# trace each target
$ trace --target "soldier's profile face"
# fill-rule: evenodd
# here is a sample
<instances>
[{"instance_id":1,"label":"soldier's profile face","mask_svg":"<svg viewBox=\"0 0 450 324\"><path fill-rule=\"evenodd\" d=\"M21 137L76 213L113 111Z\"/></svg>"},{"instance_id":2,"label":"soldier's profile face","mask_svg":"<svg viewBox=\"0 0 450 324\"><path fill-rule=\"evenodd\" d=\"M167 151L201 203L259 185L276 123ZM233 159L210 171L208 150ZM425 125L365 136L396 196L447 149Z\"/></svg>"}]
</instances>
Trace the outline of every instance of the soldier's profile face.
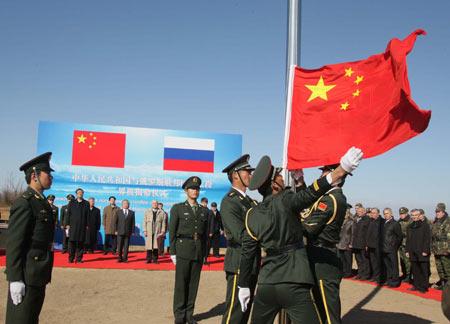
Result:
<instances>
[{"instance_id":1,"label":"soldier's profile face","mask_svg":"<svg viewBox=\"0 0 450 324\"><path fill-rule=\"evenodd\" d=\"M241 182L245 187L248 187L249 184L251 179L251 171L247 170L240 170L237 172L236 173L234 178Z\"/></svg>"},{"instance_id":2,"label":"soldier's profile face","mask_svg":"<svg viewBox=\"0 0 450 324\"><path fill-rule=\"evenodd\" d=\"M53 177L50 172L42 171L40 171L38 176L39 180L40 183L44 190L45 189L49 189L51 186Z\"/></svg>"},{"instance_id":3,"label":"soldier's profile face","mask_svg":"<svg viewBox=\"0 0 450 324\"><path fill-rule=\"evenodd\" d=\"M198 188L189 188L185 190L187 197L194 200L198 198L200 191L200 189Z\"/></svg>"}]
</instances>

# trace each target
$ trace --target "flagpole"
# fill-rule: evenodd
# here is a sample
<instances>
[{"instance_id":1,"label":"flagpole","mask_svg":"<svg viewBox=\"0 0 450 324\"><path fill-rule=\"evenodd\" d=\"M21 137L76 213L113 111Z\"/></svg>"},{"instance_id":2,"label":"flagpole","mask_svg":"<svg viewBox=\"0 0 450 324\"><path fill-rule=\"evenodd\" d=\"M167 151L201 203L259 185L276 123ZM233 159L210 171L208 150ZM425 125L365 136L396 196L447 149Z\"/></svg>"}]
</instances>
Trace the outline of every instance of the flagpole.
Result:
<instances>
[{"instance_id":1,"label":"flagpole","mask_svg":"<svg viewBox=\"0 0 450 324\"><path fill-rule=\"evenodd\" d=\"M300 64L300 53L301 19L301 0L288 0L287 14L288 18L287 23L286 61L286 66L285 83L286 89L285 94L286 98L285 117L285 129L283 151L283 159L284 177L286 185L291 185L291 179L288 170L286 169L287 163L287 149L289 137L289 132L291 116L292 96L292 87L294 72L294 67Z\"/></svg>"}]
</instances>

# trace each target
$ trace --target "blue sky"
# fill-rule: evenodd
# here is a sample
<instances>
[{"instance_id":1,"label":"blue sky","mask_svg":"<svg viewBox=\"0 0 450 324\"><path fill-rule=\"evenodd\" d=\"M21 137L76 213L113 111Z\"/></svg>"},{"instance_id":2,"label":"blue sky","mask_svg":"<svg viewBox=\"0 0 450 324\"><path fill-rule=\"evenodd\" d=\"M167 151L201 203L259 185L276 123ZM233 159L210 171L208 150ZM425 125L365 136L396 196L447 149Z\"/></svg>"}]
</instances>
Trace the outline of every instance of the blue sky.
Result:
<instances>
[{"instance_id":1,"label":"blue sky","mask_svg":"<svg viewBox=\"0 0 450 324\"><path fill-rule=\"evenodd\" d=\"M62 2L58 1L21 2L3 1L0 5L0 110L2 151L0 176L3 180L9 173L20 176L17 167L36 152L37 125L39 120L208 131L243 134L243 150L252 154L254 165L263 154L270 154L275 162L281 163L284 119L286 18L286 1L135 1L131 2L93 1ZM429 35L418 38L413 52L408 56L409 74L413 97L420 107L434 111L429 128L425 133L383 155L364 161L345 187L350 202L362 201L370 206L423 207L430 215L438 200L450 204L450 175L444 165L450 165L449 125L450 119L449 63L450 51L450 1L384 1L303 1L301 47L301 61L304 68L315 68L327 64L357 60L383 51L391 37L403 38L417 28L424 28ZM306 173L309 181L319 173L314 170Z\"/></svg>"}]
</instances>

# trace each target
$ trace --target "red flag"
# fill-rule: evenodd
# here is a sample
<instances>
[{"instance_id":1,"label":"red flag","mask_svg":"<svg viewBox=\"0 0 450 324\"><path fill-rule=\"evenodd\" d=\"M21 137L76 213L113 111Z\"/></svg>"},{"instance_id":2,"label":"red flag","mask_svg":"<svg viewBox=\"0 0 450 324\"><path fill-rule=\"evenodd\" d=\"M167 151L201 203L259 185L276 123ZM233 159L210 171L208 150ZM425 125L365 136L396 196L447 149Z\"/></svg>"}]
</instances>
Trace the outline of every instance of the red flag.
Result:
<instances>
[{"instance_id":1,"label":"red flag","mask_svg":"<svg viewBox=\"0 0 450 324\"><path fill-rule=\"evenodd\" d=\"M72 159L72 165L88 166L109 167L124 168L125 156L125 152L126 134L120 133L101 132L81 130L75 130L73 136Z\"/></svg>"},{"instance_id":2,"label":"red flag","mask_svg":"<svg viewBox=\"0 0 450 324\"><path fill-rule=\"evenodd\" d=\"M365 157L372 157L383 153L417 135L427 128L431 115L431 111L421 110L412 99L407 74L406 55L412 50L417 36L426 33L422 30L417 30L403 40L395 39L390 41L385 52L360 61L330 65L314 70L308 70L296 67L294 72L291 116L287 152L287 168L291 170L296 169L338 163L341 156L352 146L362 148Z\"/></svg>"}]
</instances>

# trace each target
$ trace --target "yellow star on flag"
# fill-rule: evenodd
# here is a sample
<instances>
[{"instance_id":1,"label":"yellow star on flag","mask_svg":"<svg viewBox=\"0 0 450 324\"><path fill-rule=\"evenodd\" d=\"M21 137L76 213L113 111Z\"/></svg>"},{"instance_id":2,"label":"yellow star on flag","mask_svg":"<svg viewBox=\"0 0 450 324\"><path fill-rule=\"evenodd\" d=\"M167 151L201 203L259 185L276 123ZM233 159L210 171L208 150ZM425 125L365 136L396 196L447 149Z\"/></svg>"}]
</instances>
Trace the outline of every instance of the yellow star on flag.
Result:
<instances>
[{"instance_id":1,"label":"yellow star on flag","mask_svg":"<svg viewBox=\"0 0 450 324\"><path fill-rule=\"evenodd\" d=\"M345 111L348 110L349 105L348 101L346 102L342 104L341 103L341 107L340 109Z\"/></svg>"},{"instance_id":2,"label":"yellow star on flag","mask_svg":"<svg viewBox=\"0 0 450 324\"><path fill-rule=\"evenodd\" d=\"M345 76L347 77L351 77L354 72L351 67L347 69L345 69Z\"/></svg>"},{"instance_id":3,"label":"yellow star on flag","mask_svg":"<svg viewBox=\"0 0 450 324\"><path fill-rule=\"evenodd\" d=\"M359 83L363 81L364 77L362 76L357 76L355 81L353 82L357 85L359 85Z\"/></svg>"},{"instance_id":4,"label":"yellow star on flag","mask_svg":"<svg viewBox=\"0 0 450 324\"><path fill-rule=\"evenodd\" d=\"M78 139L78 143L85 143L85 140L88 138L86 137L82 134L80 134L82 135L77 137Z\"/></svg>"},{"instance_id":5,"label":"yellow star on flag","mask_svg":"<svg viewBox=\"0 0 450 324\"><path fill-rule=\"evenodd\" d=\"M305 85L311 92L311 94L307 101L308 103L316 98L320 98L326 101L328 100L327 93L329 91L335 87L335 85L325 85L322 76L321 76L317 84L315 85Z\"/></svg>"},{"instance_id":6,"label":"yellow star on flag","mask_svg":"<svg viewBox=\"0 0 450 324\"><path fill-rule=\"evenodd\" d=\"M353 94L353 97L359 96L361 92L358 88Z\"/></svg>"}]
</instances>

